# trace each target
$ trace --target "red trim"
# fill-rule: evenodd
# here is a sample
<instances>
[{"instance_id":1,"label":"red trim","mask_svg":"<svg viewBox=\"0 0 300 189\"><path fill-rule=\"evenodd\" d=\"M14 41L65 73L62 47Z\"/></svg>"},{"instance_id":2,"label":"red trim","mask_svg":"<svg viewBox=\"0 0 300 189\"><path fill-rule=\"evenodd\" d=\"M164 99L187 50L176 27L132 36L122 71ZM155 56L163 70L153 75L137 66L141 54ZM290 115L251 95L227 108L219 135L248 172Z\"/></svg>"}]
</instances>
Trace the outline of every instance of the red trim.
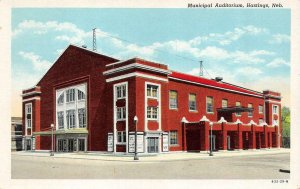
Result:
<instances>
[{"instance_id":1,"label":"red trim","mask_svg":"<svg viewBox=\"0 0 300 189\"><path fill-rule=\"evenodd\" d=\"M217 87L225 89L234 90L234 91L241 92L249 94L262 96L262 94L258 93L248 90L234 86L227 84L215 81L216 80L211 80L204 78L194 76L182 73L172 71L172 73L168 76L173 77L179 79L180 79L193 82L210 86L215 87Z\"/></svg>"}]
</instances>

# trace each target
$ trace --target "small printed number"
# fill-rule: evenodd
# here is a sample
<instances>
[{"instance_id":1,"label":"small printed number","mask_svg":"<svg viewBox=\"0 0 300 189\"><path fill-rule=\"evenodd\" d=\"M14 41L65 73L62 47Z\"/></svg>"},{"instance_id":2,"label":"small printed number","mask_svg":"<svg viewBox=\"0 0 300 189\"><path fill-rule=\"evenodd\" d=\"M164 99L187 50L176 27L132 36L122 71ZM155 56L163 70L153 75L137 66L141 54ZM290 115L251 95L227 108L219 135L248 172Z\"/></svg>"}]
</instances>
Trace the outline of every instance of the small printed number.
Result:
<instances>
[{"instance_id":1,"label":"small printed number","mask_svg":"<svg viewBox=\"0 0 300 189\"><path fill-rule=\"evenodd\" d=\"M288 183L288 180L273 180L270 182L275 183Z\"/></svg>"}]
</instances>

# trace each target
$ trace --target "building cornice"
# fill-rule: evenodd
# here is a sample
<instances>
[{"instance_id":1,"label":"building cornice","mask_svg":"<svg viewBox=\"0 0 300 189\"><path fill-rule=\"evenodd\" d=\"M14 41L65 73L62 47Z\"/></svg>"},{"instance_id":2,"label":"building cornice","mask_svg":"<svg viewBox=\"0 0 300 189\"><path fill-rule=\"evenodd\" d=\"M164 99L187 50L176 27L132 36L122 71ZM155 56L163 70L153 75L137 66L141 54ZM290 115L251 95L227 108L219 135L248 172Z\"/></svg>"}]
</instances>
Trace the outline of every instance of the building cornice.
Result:
<instances>
[{"instance_id":1,"label":"building cornice","mask_svg":"<svg viewBox=\"0 0 300 189\"><path fill-rule=\"evenodd\" d=\"M137 63L132 63L134 64L131 64L124 66L113 69L108 70L104 72L103 71L103 75L108 75L124 71L131 69L137 68L140 69L144 70L151 71L159 73L168 75L169 73L170 75L171 71L163 69L157 68L150 66L145 65Z\"/></svg>"},{"instance_id":2,"label":"building cornice","mask_svg":"<svg viewBox=\"0 0 300 189\"><path fill-rule=\"evenodd\" d=\"M132 72L134 73L130 73L122 75L115 77L107 79L106 78L106 82L110 82L117 81L119 80L128 78L133 77L140 77L148 79L158 80L159 81L168 82L168 79L163 78L155 76L150 75L137 72Z\"/></svg>"}]
</instances>

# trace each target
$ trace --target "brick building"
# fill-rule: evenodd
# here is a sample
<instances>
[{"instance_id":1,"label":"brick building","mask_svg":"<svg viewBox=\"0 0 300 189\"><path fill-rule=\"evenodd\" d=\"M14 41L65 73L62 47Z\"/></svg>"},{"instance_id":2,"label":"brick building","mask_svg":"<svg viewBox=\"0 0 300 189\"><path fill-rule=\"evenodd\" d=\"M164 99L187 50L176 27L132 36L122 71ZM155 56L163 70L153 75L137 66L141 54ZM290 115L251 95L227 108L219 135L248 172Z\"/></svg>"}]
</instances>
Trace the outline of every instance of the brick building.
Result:
<instances>
[{"instance_id":1,"label":"brick building","mask_svg":"<svg viewBox=\"0 0 300 189\"><path fill-rule=\"evenodd\" d=\"M137 129L137 148L140 153L158 153L172 151L209 151L211 138L213 150L255 149L280 147L281 141L281 123L280 119L281 99L280 93L267 90L259 92L223 82L220 78L210 79L189 75L171 70L165 65L137 58L121 61L77 46L69 45L44 76L33 88L23 90L23 126L24 143L29 149L47 150L51 149L51 124L54 124L54 131L55 151L71 152L76 151L85 151L134 152L135 142L135 133ZM135 115L139 121L134 122ZM210 137L210 129L212 129L212 134Z\"/></svg>"}]
</instances>

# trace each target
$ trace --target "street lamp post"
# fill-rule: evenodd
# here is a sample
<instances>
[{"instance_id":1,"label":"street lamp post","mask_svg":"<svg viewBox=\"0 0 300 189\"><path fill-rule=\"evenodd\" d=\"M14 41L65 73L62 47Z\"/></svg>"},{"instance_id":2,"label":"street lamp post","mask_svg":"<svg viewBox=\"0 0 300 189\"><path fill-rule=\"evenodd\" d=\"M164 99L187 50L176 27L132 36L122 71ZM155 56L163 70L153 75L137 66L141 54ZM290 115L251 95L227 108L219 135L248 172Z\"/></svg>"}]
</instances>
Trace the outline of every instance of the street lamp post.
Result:
<instances>
[{"instance_id":1,"label":"street lamp post","mask_svg":"<svg viewBox=\"0 0 300 189\"><path fill-rule=\"evenodd\" d=\"M54 152L53 143L53 134L54 128L54 124L51 124L51 151L50 156L54 156Z\"/></svg>"},{"instance_id":2,"label":"street lamp post","mask_svg":"<svg viewBox=\"0 0 300 189\"><path fill-rule=\"evenodd\" d=\"M135 149L134 160L139 160L138 156L137 147L137 124L138 120L137 116L134 117L135 131Z\"/></svg>"},{"instance_id":3,"label":"street lamp post","mask_svg":"<svg viewBox=\"0 0 300 189\"><path fill-rule=\"evenodd\" d=\"M209 156L213 156L212 143L212 132L213 122L211 122L209 123L210 127L210 151Z\"/></svg>"}]
</instances>

